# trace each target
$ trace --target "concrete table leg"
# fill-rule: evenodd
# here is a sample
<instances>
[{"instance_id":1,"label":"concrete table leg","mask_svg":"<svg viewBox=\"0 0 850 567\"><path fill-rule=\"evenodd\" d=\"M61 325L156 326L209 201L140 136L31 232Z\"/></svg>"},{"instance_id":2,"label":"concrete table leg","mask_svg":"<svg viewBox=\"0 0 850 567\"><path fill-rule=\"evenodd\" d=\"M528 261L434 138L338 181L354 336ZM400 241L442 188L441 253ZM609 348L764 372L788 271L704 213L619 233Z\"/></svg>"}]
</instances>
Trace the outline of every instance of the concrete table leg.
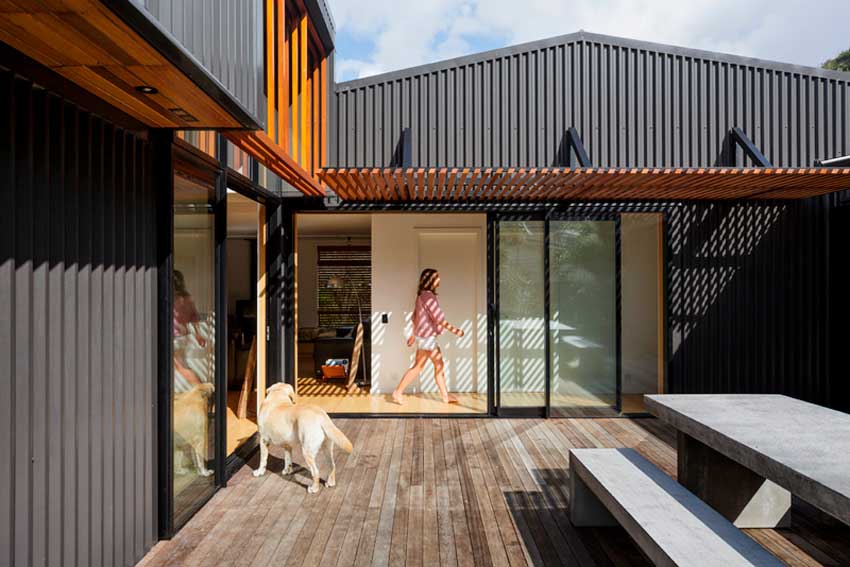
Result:
<instances>
[{"instance_id":1,"label":"concrete table leg","mask_svg":"<svg viewBox=\"0 0 850 567\"><path fill-rule=\"evenodd\" d=\"M755 473L699 441L680 431L678 435L678 482L740 528L770 528L790 526L791 494L785 489Z\"/></svg>"},{"instance_id":2,"label":"concrete table leg","mask_svg":"<svg viewBox=\"0 0 850 567\"><path fill-rule=\"evenodd\" d=\"M570 476L570 519L572 524L577 527L608 527L620 525L616 520L575 471L571 471Z\"/></svg>"}]
</instances>

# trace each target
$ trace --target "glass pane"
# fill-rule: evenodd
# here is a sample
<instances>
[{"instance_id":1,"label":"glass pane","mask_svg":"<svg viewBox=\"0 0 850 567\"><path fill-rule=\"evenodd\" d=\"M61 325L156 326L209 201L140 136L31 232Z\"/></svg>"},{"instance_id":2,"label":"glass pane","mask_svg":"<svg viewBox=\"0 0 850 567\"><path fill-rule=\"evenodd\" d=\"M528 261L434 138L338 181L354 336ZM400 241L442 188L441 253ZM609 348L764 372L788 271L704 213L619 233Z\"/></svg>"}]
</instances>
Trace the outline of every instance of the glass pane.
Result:
<instances>
[{"instance_id":1,"label":"glass pane","mask_svg":"<svg viewBox=\"0 0 850 567\"><path fill-rule=\"evenodd\" d=\"M506 221L499 224L499 283L498 360L499 402L502 407L545 407L545 336L544 311L544 221Z\"/></svg>"},{"instance_id":2,"label":"glass pane","mask_svg":"<svg viewBox=\"0 0 850 567\"><path fill-rule=\"evenodd\" d=\"M212 186L176 174L174 199L173 342L173 437L174 449L173 484L175 525L182 524L181 517L192 510L195 503L213 489L214 429L214 395L215 362L214 351L215 327L214 220L213 207L214 191Z\"/></svg>"},{"instance_id":3,"label":"glass pane","mask_svg":"<svg viewBox=\"0 0 850 567\"><path fill-rule=\"evenodd\" d=\"M660 311L663 303L661 238L661 215L653 213L631 213L621 215L621 288L622 316L621 339L622 367L621 408L623 413L644 413L643 394L662 393L663 373L663 340Z\"/></svg>"},{"instance_id":4,"label":"glass pane","mask_svg":"<svg viewBox=\"0 0 850 567\"><path fill-rule=\"evenodd\" d=\"M552 415L574 414L576 409L616 406L616 290L615 223L611 221L552 221L550 225L550 297L551 399Z\"/></svg>"}]
</instances>

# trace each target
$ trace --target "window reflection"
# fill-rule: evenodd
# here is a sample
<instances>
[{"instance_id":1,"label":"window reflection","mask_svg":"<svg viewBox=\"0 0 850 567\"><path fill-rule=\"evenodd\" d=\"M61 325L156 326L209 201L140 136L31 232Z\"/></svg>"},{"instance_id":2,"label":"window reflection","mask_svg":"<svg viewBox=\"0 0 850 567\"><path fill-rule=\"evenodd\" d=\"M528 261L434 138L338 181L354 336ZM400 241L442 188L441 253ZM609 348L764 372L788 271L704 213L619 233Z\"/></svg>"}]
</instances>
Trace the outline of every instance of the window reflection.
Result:
<instances>
[{"instance_id":1,"label":"window reflection","mask_svg":"<svg viewBox=\"0 0 850 567\"><path fill-rule=\"evenodd\" d=\"M551 403L553 416L569 408L611 407L616 406L616 292L615 223L611 221L551 221L549 243L550 273L550 314L549 333L551 360Z\"/></svg>"},{"instance_id":2,"label":"window reflection","mask_svg":"<svg viewBox=\"0 0 850 567\"><path fill-rule=\"evenodd\" d=\"M545 349L544 300L544 221L502 221L499 226L499 332L498 336L499 356L500 403L502 407L543 407L545 403L545 382L546 376Z\"/></svg>"},{"instance_id":3,"label":"window reflection","mask_svg":"<svg viewBox=\"0 0 850 567\"><path fill-rule=\"evenodd\" d=\"M214 250L215 243L213 206L214 192L213 185L176 173L175 177L174 210L173 276L172 280L173 302L173 433L174 452L173 483L175 523L179 525L181 516L189 512L195 503L213 488L214 433L215 321L214 301L215 295Z\"/></svg>"}]
</instances>

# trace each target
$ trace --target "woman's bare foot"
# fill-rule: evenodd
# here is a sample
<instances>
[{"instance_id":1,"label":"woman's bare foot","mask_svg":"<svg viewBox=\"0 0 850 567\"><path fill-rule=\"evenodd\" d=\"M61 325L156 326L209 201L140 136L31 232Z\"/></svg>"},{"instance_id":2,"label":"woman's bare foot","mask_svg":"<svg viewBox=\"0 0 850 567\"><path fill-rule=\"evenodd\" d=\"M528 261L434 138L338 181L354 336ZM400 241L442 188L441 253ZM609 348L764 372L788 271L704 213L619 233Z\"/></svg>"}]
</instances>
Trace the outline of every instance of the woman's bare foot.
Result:
<instances>
[{"instance_id":1,"label":"woman's bare foot","mask_svg":"<svg viewBox=\"0 0 850 567\"><path fill-rule=\"evenodd\" d=\"M394 391L391 395L391 400L395 403L399 405L404 405L404 401L402 395Z\"/></svg>"},{"instance_id":2,"label":"woman's bare foot","mask_svg":"<svg viewBox=\"0 0 850 567\"><path fill-rule=\"evenodd\" d=\"M443 402L449 404L455 404L459 403L459 400L454 396L450 394L448 394L446 398L443 398Z\"/></svg>"}]
</instances>

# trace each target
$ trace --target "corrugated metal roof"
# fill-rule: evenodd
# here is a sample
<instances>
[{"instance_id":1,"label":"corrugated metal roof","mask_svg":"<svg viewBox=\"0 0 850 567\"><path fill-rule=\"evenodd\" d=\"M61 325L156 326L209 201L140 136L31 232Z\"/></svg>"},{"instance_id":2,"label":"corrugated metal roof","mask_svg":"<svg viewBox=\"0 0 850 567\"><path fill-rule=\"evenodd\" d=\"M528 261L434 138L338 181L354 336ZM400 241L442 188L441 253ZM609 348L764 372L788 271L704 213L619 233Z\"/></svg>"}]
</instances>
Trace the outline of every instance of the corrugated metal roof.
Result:
<instances>
[{"instance_id":1,"label":"corrugated metal roof","mask_svg":"<svg viewBox=\"0 0 850 567\"><path fill-rule=\"evenodd\" d=\"M337 89L342 90L451 68L546 48L568 43L583 41L640 50L651 51L699 59L703 59L739 65L841 80L850 81L850 73L808 66L725 53L595 33L579 30L575 32L471 54L337 83Z\"/></svg>"},{"instance_id":2,"label":"corrugated metal roof","mask_svg":"<svg viewBox=\"0 0 850 567\"><path fill-rule=\"evenodd\" d=\"M338 84L333 103L329 165L339 167L386 167L400 164L399 141L402 129L411 129L413 167L553 167L570 165L563 135L570 126L577 128L595 167L707 167L732 164L748 165L739 149L733 161L725 138L732 127L740 127L777 167L809 167L817 160L850 153L850 74L581 32Z\"/></svg>"}]
</instances>

